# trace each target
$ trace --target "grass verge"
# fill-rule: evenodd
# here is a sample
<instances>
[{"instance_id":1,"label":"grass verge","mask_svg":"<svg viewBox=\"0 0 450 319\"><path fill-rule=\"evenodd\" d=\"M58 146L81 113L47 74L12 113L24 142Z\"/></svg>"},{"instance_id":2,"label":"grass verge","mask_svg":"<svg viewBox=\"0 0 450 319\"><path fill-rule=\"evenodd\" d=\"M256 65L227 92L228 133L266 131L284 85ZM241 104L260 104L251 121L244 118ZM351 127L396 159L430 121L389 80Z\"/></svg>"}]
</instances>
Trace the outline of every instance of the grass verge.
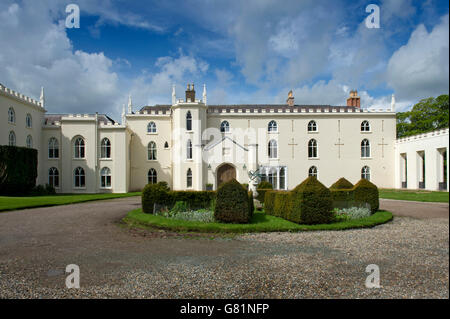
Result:
<instances>
[{"instance_id":1,"label":"grass verge","mask_svg":"<svg viewBox=\"0 0 450 319\"><path fill-rule=\"evenodd\" d=\"M380 198L399 200L417 201L426 202L449 202L449 193L447 192L430 191L420 190L408 190L386 189L379 189L379 194Z\"/></svg>"},{"instance_id":2,"label":"grass verge","mask_svg":"<svg viewBox=\"0 0 450 319\"><path fill-rule=\"evenodd\" d=\"M30 208L44 207L70 204L90 201L110 199L126 197L137 196L141 195L140 191L131 193L116 193L94 194L61 194L49 196L16 197L10 197L0 196L0 212L10 211L14 210Z\"/></svg>"},{"instance_id":3,"label":"grass verge","mask_svg":"<svg viewBox=\"0 0 450 319\"><path fill-rule=\"evenodd\" d=\"M189 221L176 220L150 214L143 213L141 209L136 209L129 212L123 221L130 226L138 226L150 227L174 231L188 232L237 233L260 232L291 232L321 230L340 230L371 227L391 221L393 216L390 212L384 211L380 211L366 218L329 224L307 225L301 225L273 216L267 215L262 212L255 212L250 224L247 224L206 223Z\"/></svg>"}]
</instances>

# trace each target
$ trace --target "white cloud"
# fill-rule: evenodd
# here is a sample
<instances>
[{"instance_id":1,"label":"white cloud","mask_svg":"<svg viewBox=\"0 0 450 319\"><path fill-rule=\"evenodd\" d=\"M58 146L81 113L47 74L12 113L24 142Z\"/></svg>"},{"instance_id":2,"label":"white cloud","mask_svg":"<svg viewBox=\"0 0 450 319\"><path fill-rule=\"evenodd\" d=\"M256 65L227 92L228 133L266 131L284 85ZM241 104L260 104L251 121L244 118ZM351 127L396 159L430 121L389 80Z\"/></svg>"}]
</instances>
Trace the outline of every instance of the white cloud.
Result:
<instances>
[{"instance_id":1,"label":"white cloud","mask_svg":"<svg viewBox=\"0 0 450 319\"><path fill-rule=\"evenodd\" d=\"M389 61L387 73L389 85L394 89L397 96L401 99L414 100L442 94L448 93L449 81L449 16L447 15L442 18L440 23L434 27L432 31L428 32L424 25L419 25L412 33L407 44L399 48L392 56Z\"/></svg>"},{"instance_id":2,"label":"white cloud","mask_svg":"<svg viewBox=\"0 0 450 319\"><path fill-rule=\"evenodd\" d=\"M49 9L40 3L25 1L20 5L10 2L0 4L0 37L3 43L9 43L2 46L0 52L0 68L1 80L3 84L32 97L38 97L41 85L46 88L46 107L49 112L65 113L91 113L95 111L103 112L115 115L119 114L116 100L119 95L118 78L117 74L112 70L113 62L102 53L87 53L79 50L74 52L62 21L54 23Z\"/></svg>"}]
</instances>

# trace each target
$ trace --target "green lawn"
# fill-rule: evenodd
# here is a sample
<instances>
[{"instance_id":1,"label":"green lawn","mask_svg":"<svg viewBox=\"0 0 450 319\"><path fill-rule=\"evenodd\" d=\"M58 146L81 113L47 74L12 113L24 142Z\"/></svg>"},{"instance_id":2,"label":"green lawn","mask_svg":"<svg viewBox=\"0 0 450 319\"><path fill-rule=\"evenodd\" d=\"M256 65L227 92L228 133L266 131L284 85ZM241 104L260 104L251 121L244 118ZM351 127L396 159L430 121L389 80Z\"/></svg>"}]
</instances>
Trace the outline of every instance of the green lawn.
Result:
<instances>
[{"instance_id":1,"label":"green lawn","mask_svg":"<svg viewBox=\"0 0 450 319\"><path fill-rule=\"evenodd\" d=\"M449 202L449 193L447 192L430 191L420 190L409 190L387 189L379 189L380 198L400 200L418 201L425 202Z\"/></svg>"},{"instance_id":2,"label":"green lawn","mask_svg":"<svg viewBox=\"0 0 450 319\"><path fill-rule=\"evenodd\" d=\"M193 232L234 233L259 232L266 232L287 231L291 232L317 230L342 230L346 229L372 227L390 221L393 217L391 213L386 211L380 211L366 218L329 224L309 225L301 225L293 223L284 219L268 215L262 212L255 212L250 224L245 224L207 223L188 221L176 220L150 214L143 213L141 209L136 209L128 213L124 220L129 226L138 226L151 227L175 231Z\"/></svg>"},{"instance_id":3,"label":"green lawn","mask_svg":"<svg viewBox=\"0 0 450 319\"><path fill-rule=\"evenodd\" d=\"M137 196L142 194L139 192L135 192L131 193L119 193L111 194L113 193L97 194L65 194L49 196L16 197L10 197L0 196L0 212L28 208L44 207L49 206L64 205L68 204L98 200L118 198L124 197Z\"/></svg>"}]
</instances>

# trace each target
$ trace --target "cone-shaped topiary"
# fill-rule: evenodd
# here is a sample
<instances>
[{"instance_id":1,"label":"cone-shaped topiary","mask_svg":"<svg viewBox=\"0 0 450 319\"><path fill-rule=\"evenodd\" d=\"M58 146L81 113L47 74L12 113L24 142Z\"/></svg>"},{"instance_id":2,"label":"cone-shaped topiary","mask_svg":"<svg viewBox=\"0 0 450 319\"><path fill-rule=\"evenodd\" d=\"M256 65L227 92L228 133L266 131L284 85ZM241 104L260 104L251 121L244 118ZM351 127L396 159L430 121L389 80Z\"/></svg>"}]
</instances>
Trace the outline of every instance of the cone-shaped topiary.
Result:
<instances>
[{"instance_id":1,"label":"cone-shaped topiary","mask_svg":"<svg viewBox=\"0 0 450 319\"><path fill-rule=\"evenodd\" d=\"M291 206L289 210L289 220L297 223L306 224L316 224L329 223L333 221L332 202L330 190L316 179L316 177L309 177L294 189L291 194Z\"/></svg>"},{"instance_id":2,"label":"cone-shaped topiary","mask_svg":"<svg viewBox=\"0 0 450 319\"><path fill-rule=\"evenodd\" d=\"M142 208L143 212L149 214L153 214L154 210L154 204L167 204L170 200L169 192L170 190L166 182L160 182L156 184L147 184L144 188L142 192Z\"/></svg>"},{"instance_id":3,"label":"cone-shaped topiary","mask_svg":"<svg viewBox=\"0 0 450 319\"><path fill-rule=\"evenodd\" d=\"M217 191L214 215L215 219L222 222L233 223L247 223L251 220L250 210L249 195L247 191L243 188L241 184L234 179L221 185Z\"/></svg>"},{"instance_id":4,"label":"cone-shaped topiary","mask_svg":"<svg viewBox=\"0 0 450 319\"><path fill-rule=\"evenodd\" d=\"M346 179L343 177L342 177L332 185L331 185L330 189L349 189L353 188L354 185Z\"/></svg>"},{"instance_id":5,"label":"cone-shaped topiary","mask_svg":"<svg viewBox=\"0 0 450 319\"><path fill-rule=\"evenodd\" d=\"M371 212L374 213L378 211L379 207L379 192L377 186L369 181L365 179L361 179L352 189L354 200L357 202L366 203L370 205Z\"/></svg>"}]
</instances>

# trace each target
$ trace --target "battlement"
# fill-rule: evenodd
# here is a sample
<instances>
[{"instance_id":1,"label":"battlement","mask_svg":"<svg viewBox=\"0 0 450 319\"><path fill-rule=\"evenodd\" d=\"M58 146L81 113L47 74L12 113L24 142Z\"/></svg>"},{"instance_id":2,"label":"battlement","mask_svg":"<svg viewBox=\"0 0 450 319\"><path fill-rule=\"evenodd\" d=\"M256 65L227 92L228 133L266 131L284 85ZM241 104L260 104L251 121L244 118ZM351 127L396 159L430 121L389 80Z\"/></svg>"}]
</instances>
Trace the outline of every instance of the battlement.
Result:
<instances>
[{"instance_id":1,"label":"battlement","mask_svg":"<svg viewBox=\"0 0 450 319\"><path fill-rule=\"evenodd\" d=\"M0 93L3 93L4 95L12 97L16 99L38 107L42 109L44 109L40 101L38 101L22 94L6 87L1 84L0 85Z\"/></svg>"},{"instance_id":2,"label":"battlement","mask_svg":"<svg viewBox=\"0 0 450 319\"><path fill-rule=\"evenodd\" d=\"M442 129L429 132L410 136L397 139L396 141L397 145L399 143L411 142L414 141L433 137L438 136L442 136L449 135L449 128L444 128L446 129Z\"/></svg>"}]
</instances>

